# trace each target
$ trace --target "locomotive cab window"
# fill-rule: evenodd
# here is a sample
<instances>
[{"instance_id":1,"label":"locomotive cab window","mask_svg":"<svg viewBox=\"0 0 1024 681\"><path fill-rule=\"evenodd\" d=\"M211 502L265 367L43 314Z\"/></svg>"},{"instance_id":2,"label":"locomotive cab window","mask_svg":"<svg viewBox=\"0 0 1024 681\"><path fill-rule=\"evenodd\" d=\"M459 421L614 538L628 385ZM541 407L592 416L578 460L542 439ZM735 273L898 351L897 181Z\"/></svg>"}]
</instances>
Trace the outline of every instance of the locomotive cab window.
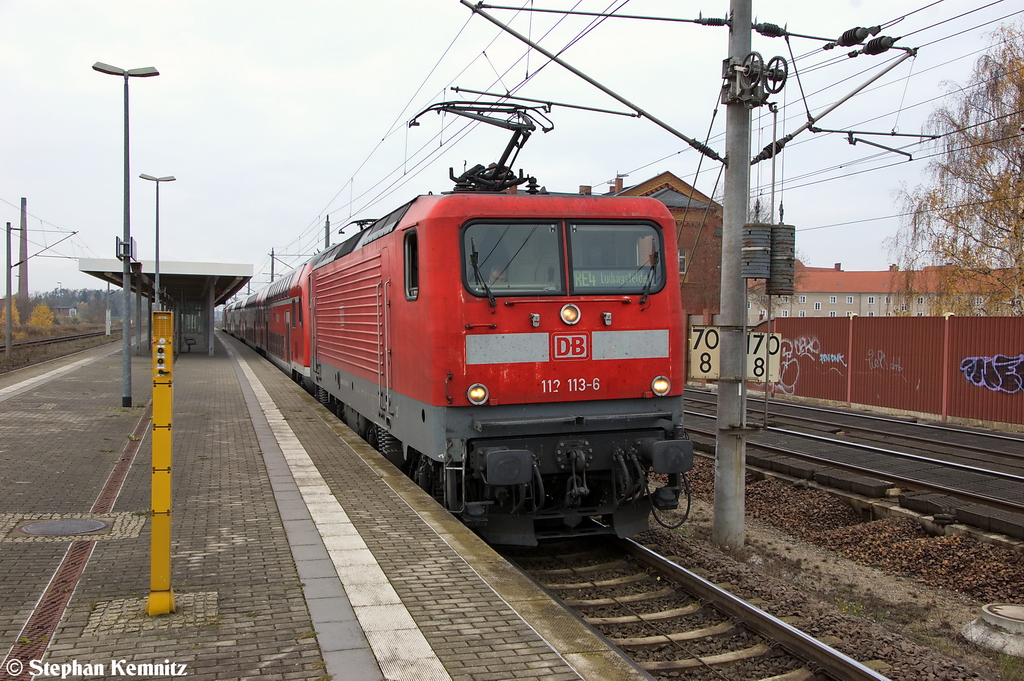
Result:
<instances>
[{"instance_id":1,"label":"locomotive cab window","mask_svg":"<svg viewBox=\"0 0 1024 681\"><path fill-rule=\"evenodd\" d=\"M554 223L473 223L464 228L462 240L463 277L466 288L476 296L541 295L561 295L565 290L561 264L561 242L558 225Z\"/></svg>"},{"instance_id":2,"label":"locomotive cab window","mask_svg":"<svg viewBox=\"0 0 1024 681\"><path fill-rule=\"evenodd\" d=\"M418 282L419 278L418 267L418 239L416 229L410 229L405 233L404 240L404 263L405 295L407 300L416 300L418 297Z\"/></svg>"},{"instance_id":3,"label":"locomotive cab window","mask_svg":"<svg viewBox=\"0 0 1024 681\"><path fill-rule=\"evenodd\" d=\"M659 230L654 225L631 223L610 223L606 224L574 224L569 226L569 243L572 271L570 279L573 293L580 294L600 293L625 294L655 293L663 288L665 281L664 251Z\"/></svg>"}]
</instances>

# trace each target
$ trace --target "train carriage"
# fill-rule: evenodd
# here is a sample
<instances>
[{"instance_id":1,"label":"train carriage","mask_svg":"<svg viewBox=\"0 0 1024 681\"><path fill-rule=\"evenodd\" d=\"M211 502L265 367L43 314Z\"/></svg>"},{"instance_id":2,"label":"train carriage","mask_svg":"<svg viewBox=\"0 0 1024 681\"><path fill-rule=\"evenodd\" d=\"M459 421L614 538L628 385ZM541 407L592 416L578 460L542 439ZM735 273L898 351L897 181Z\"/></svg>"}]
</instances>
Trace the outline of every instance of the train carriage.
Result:
<instances>
[{"instance_id":1,"label":"train carriage","mask_svg":"<svg viewBox=\"0 0 1024 681\"><path fill-rule=\"evenodd\" d=\"M224 311L225 329L233 335L243 340L300 383L311 391L314 387L310 379L309 360L309 335L307 330L308 282L309 262L267 287L250 295L244 300L227 306Z\"/></svg>"},{"instance_id":2,"label":"train carriage","mask_svg":"<svg viewBox=\"0 0 1024 681\"><path fill-rule=\"evenodd\" d=\"M263 307L266 311L266 356L295 380L311 388L309 364L309 336L306 328L308 292L307 294L309 263L299 267L269 287Z\"/></svg>"}]
</instances>

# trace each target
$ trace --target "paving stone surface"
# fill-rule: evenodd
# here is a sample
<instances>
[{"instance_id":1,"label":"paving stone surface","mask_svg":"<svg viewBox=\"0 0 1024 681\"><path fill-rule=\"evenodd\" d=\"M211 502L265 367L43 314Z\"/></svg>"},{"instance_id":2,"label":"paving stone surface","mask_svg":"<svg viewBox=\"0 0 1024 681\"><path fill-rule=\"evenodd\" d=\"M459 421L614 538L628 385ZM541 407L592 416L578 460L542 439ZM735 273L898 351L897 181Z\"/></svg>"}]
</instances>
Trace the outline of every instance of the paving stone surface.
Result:
<instances>
[{"instance_id":1,"label":"paving stone surface","mask_svg":"<svg viewBox=\"0 0 1024 681\"><path fill-rule=\"evenodd\" d=\"M486 679L579 679L579 675L527 623L480 578L479 574L421 519L412 512L408 505L345 444L324 420L334 418L271 364L252 360L250 366L273 397L283 415L339 501L433 649L453 679L461 681L482 681ZM237 345L238 354L248 359L256 354Z\"/></svg>"},{"instance_id":2,"label":"paving stone surface","mask_svg":"<svg viewBox=\"0 0 1024 681\"><path fill-rule=\"evenodd\" d=\"M79 517L89 511L143 410L121 408L120 360L91 352L94 361L49 382L3 394L0 399L0 506L4 526L0 546L3 567L0 595L0 641L12 645L67 549L69 543L26 539L8 534L19 521L36 518ZM58 368L53 362L30 370L2 376L0 388L9 388ZM149 394L145 376L134 376L133 389L144 404ZM116 367L116 382L110 379Z\"/></svg>"},{"instance_id":3,"label":"paving stone surface","mask_svg":"<svg viewBox=\"0 0 1024 681\"><path fill-rule=\"evenodd\" d=\"M72 370L26 388L21 381L53 370L35 369L17 376L0 376L0 546L0 643L12 646L59 564L71 546L94 541L92 554L42 659L51 664L186 663L189 679L212 680L261 678L314 680L379 679L389 663L368 658L368 638L380 649L403 647L400 640L388 640L387 621L353 629L353 608L386 612L394 595L360 593L351 604L327 550L349 542L344 534L317 533L283 455L261 451L272 436L266 418L252 411L255 393L218 340L217 354L183 353L174 364L172 583L178 607L174 614L152 617L143 614L149 590L150 439L148 430L111 511L89 512L142 417L151 393L148 357L133 358L133 408L121 409L121 362L119 352L93 351ZM226 338L232 352L244 359L314 464L395 593L452 680L473 681L496 679L579 679L579 674L423 519L339 435L335 419L277 369L243 345ZM32 521L70 518L109 520L108 527L91 535L29 537L17 528Z\"/></svg>"},{"instance_id":4,"label":"paving stone surface","mask_svg":"<svg viewBox=\"0 0 1024 681\"><path fill-rule=\"evenodd\" d=\"M216 680L248 678L317 679L324 676L324 665L263 461L231 362L225 355L181 354L174 366L174 406L172 583L178 607L174 614L151 618L143 613L149 590L149 529L96 538L96 547L44 658L49 663L107 663L115 659L138 663L160 663L167 659L188 665L188 678ZM0 487L13 492L0 496L0 521L25 517L86 517L140 417L151 392L148 358L133 358L133 409L121 409L121 357L114 353L0 403ZM66 541L25 541L0 538L5 573L0 576L0 636L11 645L70 544ZM149 438L147 434L110 516L143 519L150 505Z\"/></svg>"}]
</instances>

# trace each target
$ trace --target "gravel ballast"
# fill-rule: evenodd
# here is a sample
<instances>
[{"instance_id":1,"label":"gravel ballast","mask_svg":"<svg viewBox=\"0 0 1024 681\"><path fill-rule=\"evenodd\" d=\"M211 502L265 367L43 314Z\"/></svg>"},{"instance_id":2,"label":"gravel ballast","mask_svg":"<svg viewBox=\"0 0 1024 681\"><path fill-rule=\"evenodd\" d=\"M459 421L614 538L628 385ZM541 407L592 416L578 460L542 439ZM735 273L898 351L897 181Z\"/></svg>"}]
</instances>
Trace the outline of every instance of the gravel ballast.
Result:
<instances>
[{"instance_id":1,"label":"gravel ballast","mask_svg":"<svg viewBox=\"0 0 1024 681\"><path fill-rule=\"evenodd\" d=\"M715 582L727 582L738 596L764 599L766 609L779 617L800 616L799 627L858 660L880 662L880 672L893 679L1014 679L1015 661L978 648L958 635L962 626L977 617L983 604L993 602L1024 603L1024 556L1009 549L983 544L964 536L932 537L910 518L895 518L866 522L842 500L821 489L802 488L771 478L760 480L747 475L745 548L724 552L710 542L714 480L713 461L699 456L689 477L695 503L690 520L677 530L655 529L637 538L662 554L678 556L680 564ZM664 520L675 520L672 512Z\"/></svg>"}]
</instances>

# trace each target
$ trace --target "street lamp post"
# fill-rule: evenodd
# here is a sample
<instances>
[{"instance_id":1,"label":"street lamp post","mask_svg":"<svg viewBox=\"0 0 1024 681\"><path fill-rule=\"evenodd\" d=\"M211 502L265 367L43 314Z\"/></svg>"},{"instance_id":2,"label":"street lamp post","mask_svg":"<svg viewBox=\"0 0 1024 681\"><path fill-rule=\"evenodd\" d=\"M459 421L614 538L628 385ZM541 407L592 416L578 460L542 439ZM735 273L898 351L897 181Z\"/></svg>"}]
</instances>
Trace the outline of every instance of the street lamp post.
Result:
<instances>
[{"instance_id":1,"label":"street lamp post","mask_svg":"<svg viewBox=\"0 0 1024 681\"><path fill-rule=\"evenodd\" d=\"M97 61L92 68L98 72L123 77L124 81L124 160L123 237L122 252L117 253L123 264L123 319L122 358L122 407L128 408L132 406L131 368L130 311L131 279L130 262L131 254L129 182L130 175L129 162L129 77L148 77L160 75L155 67L146 67L126 70Z\"/></svg>"},{"instance_id":2,"label":"street lamp post","mask_svg":"<svg viewBox=\"0 0 1024 681\"><path fill-rule=\"evenodd\" d=\"M11 277L12 264L11 261L12 257L11 252L11 233L13 229L11 223L7 221L6 226L6 267L5 271L6 289L5 312L5 356L7 360L11 360L12 354L13 305Z\"/></svg>"},{"instance_id":3,"label":"street lamp post","mask_svg":"<svg viewBox=\"0 0 1024 681\"><path fill-rule=\"evenodd\" d=\"M139 178L156 182L156 201L155 224L155 281L154 285L155 291L155 311L163 310L160 299L160 203L160 182L170 182L176 179L174 176L157 177L142 173Z\"/></svg>"}]
</instances>

